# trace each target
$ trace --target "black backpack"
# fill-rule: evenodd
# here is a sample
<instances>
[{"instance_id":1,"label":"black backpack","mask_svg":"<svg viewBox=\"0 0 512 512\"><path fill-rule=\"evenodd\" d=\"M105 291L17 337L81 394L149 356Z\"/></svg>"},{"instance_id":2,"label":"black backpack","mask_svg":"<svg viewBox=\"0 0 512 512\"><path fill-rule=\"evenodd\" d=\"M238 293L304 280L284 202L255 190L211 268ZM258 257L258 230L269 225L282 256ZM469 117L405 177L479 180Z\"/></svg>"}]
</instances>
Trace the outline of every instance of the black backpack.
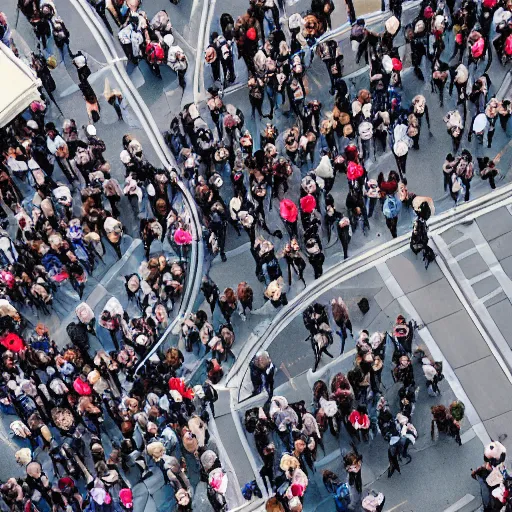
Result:
<instances>
[{"instance_id":1,"label":"black backpack","mask_svg":"<svg viewBox=\"0 0 512 512\"><path fill-rule=\"evenodd\" d=\"M423 260L425 263L425 269L428 269L429 264L435 260L436 259L436 255L433 249L427 245L426 245L423 251Z\"/></svg>"},{"instance_id":2,"label":"black backpack","mask_svg":"<svg viewBox=\"0 0 512 512\"><path fill-rule=\"evenodd\" d=\"M254 433L256 427L259 420L259 409L257 408L253 408L248 410L245 412L245 417L244 422L245 428L248 433Z\"/></svg>"},{"instance_id":3,"label":"black backpack","mask_svg":"<svg viewBox=\"0 0 512 512\"><path fill-rule=\"evenodd\" d=\"M87 327L83 324L72 322L66 327L66 331L70 339L74 345L83 350L88 350L89 346L89 341L87 331Z\"/></svg>"},{"instance_id":4,"label":"black backpack","mask_svg":"<svg viewBox=\"0 0 512 512\"><path fill-rule=\"evenodd\" d=\"M370 307L369 306L369 302L367 298L363 298L358 302L358 306L362 313L365 314L369 311Z\"/></svg>"}]
</instances>

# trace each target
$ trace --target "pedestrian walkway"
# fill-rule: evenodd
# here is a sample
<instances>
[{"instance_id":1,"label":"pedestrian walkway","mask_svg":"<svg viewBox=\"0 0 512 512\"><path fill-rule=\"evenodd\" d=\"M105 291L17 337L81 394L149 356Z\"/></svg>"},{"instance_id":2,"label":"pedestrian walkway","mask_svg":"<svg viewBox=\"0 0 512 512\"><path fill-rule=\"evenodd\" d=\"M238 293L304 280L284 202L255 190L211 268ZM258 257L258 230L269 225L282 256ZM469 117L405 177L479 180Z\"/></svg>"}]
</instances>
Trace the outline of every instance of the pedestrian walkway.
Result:
<instances>
[{"instance_id":1,"label":"pedestrian walkway","mask_svg":"<svg viewBox=\"0 0 512 512\"><path fill-rule=\"evenodd\" d=\"M459 337L469 339L473 344L481 346L481 351L470 349L469 357L463 349L451 351L449 340L453 333L442 333L437 324L445 315L438 293L445 296L450 287L440 268L434 263L426 272L422 262L404 248L394 252L387 261L384 257L375 265L365 268L355 275L324 290L315 300L325 305L334 296L342 294L349 308L355 336L363 328L372 332L389 330L397 314L427 322L416 337L414 345L422 346L436 360L443 360L446 379L442 384L442 397L432 398L427 395L420 369L415 366L419 394L413 420L420 435L412 453L413 461L399 477L407 480L405 494L403 481L398 485L386 476L388 463L384 441L378 435L369 445L359 444L358 448L364 454L363 483L366 490L374 489L384 493L390 510L418 510L415 505L422 503L421 511L458 510L476 511L480 501L477 487L471 479L462 480L459 473L442 469L446 460L456 460L462 471L468 470L480 461L482 444L490 440L485 431L484 419L491 417L493 413L481 417L472 404L473 397L465 392L466 382L462 383L464 366L488 358L483 364L490 365L492 358L490 351L469 318L455 295L448 298L448 311L454 311L468 328ZM329 382L336 373L350 371L355 353L354 340L349 339L345 353L337 358L323 360L318 371L314 373L310 370L313 358L309 344L301 344L301 337L303 329L301 314L295 317L267 348L278 369L275 394L285 396L290 403L312 397L314 383L319 379ZM344 433L336 440L327 431L324 435L325 453L320 450L316 464L317 472L311 477L305 504L306 510L333 510L332 498L325 496L321 480L321 470L328 469L338 474L343 474L341 454L350 449L348 436ZM433 442L430 437L430 406L441 403L447 405L455 399L462 400L466 405L467 419L463 424L461 449L448 439ZM241 385L240 403L237 407L241 423L246 410L263 404L266 399L264 394L249 399L250 377L246 373ZM398 385L392 381L390 372L391 362L388 355L383 375L384 393L393 408L397 408L396 398ZM417 303L417 297L423 294L429 298L425 302L436 302L439 307L429 312ZM357 302L363 296L368 297L371 310L363 316L357 309ZM440 489L435 499L431 497L426 504L423 492L427 487ZM261 465L252 436L245 434L254 459ZM337 336L331 352L340 353ZM427 467L438 467L436 472L427 471ZM242 463L232 459L235 468ZM449 483L456 474L456 481ZM294 352L297 344L300 350Z\"/></svg>"},{"instance_id":2,"label":"pedestrian walkway","mask_svg":"<svg viewBox=\"0 0 512 512\"><path fill-rule=\"evenodd\" d=\"M512 217L509 205L500 207L469 222L459 224L433 237L442 259L440 265L446 264L445 275L452 281L452 285L468 304L468 311L474 315L473 320L484 334L489 349L493 355L491 362L485 362L485 356L470 369L474 371L473 380L477 385L484 382L484 374L488 374L491 380L478 392L487 403L481 406L489 411L483 414L484 423L492 438L501 438L506 446L512 446L507 439L512 432L509 426L511 415L508 398L511 387L512 378L509 370L512 366L512 341L508 321L512 313ZM452 322L458 334L454 339L464 339L464 348L469 349L464 334L467 319L458 323ZM475 376L481 376L482 381L476 381ZM493 391L486 394L483 388ZM479 348L484 349L483 345L479 342ZM472 347L467 352L475 352Z\"/></svg>"}]
</instances>

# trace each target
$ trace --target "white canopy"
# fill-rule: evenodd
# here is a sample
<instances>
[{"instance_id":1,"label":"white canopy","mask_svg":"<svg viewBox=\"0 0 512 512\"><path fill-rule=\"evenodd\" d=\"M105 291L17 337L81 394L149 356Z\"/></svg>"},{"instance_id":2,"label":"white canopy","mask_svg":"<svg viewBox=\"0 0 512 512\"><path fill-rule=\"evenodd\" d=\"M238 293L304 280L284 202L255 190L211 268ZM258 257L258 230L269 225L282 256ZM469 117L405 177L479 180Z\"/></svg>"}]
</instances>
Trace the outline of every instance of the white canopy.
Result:
<instances>
[{"instance_id":1,"label":"white canopy","mask_svg":"<svg viewBox=\"0 0 512 512\"><path fill-rule=\"evenodd\" d=\"M6 46L0 42L0 76L3 78L0 81L0 127L7 125L15 117L29 106L32 101L41 99L37 88L41 85L40 81L26 64L14 55L14 53Z\"/></svg>"}]
</instances>

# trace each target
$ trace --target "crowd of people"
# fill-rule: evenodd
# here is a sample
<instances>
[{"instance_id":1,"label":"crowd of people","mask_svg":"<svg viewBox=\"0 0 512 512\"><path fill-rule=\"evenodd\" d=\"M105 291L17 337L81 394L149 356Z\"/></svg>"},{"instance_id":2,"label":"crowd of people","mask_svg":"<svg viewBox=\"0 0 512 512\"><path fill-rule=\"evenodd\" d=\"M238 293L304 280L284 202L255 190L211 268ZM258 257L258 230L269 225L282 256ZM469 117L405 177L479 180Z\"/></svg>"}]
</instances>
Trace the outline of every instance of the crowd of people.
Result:
<instances>
[{"instance_id":1,"label":"crowd of people","mask_svg":"<svg viewBox=\"0 0 512 512\"><path fill-rule=\"evenodd\" d=\"M0 509L7 511L126 511L134 508L133 486L160 471L179 511L191 510L195 476L190 481L186 464L194 464L194 472L208 487L208 498L215 510L225 510L227 478L207 426L217 393L209 381L191 388L182 379L184 356L174 345L138 370L142 359L163 335L178 307L189 269L187 261L192 239L188 213L182 208L178 172L157 167L147 160L141 143L131 134L122 136L119 162L108 161L101 133L99 101L88 77L92 75L85 52L71 50L70 34L52 2L21 1L18 8L34 29L39 45L29 57L18 52L7 17L1 13L2 41L31 67L41 82L40 97L1 130L1 264L0 305L2 372L0 387L0 407L8 422L17 447L15 456L25 475L8 479L0 485ZM124 276L124 295L111 296L96 313L87 302L87 280L123 257L125 233L122 219L135 219L139 224L133 235L143 241L145 259L138 262L137 271ZM61 51L62 60L69 56L75 68L79 88L84 98L89 124L79 127L76 121L63 115L54 95L58 85L52 75L58 59L49 53L52 44ZM54 300L64 295L66 314L75 311L71 322L68 315L56 338L44 321L53 315ZM126 106L121 92L106 82L104 96L122 122ZM154 240L167 241L170 251L151 252Z\"/></svg>"},{"instance_id":2,"label":"crowd of people","mask_svg":"<svg viewBox=\"0 0 512 512\"><path fill-rule=\"evenodd\" d=\"M331 37L333 0L312 0L310 11L285 16L283 2L253 0L243 15L220 14L220 31L211 33L203 59L214 80L203 105L188 103L175 113L164 139L178 162L172 170L150 163L139 140L131 134L122 135L119 162L108 161L101 133L101 110L86 52L74 49L70 31L51 0L18 0L18 10L32 26L38 44L27 62L41 82L41 97L0 131L2 158L0 165L0 299L1 351L0 407L4 415L18 416L9 424L17 444L16 459L26 474L0 485L0 507L7 511L125 511L133 508L132 486L160 471L180 512L191 510L196 478L205 483L212 510L227 511L228 472L208 428L218 396L215 388L235 359L236 315L243 321L252 313L256 290L245 280L222 291L206 271L200 289L210 311L198 308L180 321L180 336L146 361L145 356L167 331L185 288L193 233L181 204L181 186L192 192L202 224L208 268L215 257L226 263L228 234L247 235L261 294L272 311L287 305L294 281L305 285L308 262L315 280L324 274L325 248L337 236L346 260L353 235L368 236L373 215L382 214L392 238L398 237L398 220L403 209L414 215L410 247L429 264L436 256L428 244L428 219L436 212L431 198L408 190L407 157L410 150L418 150L434 109L420 93L405 101L402 82L403 56L397 46L398 35L404 34L416 80L429 82L441 106L456 90L456 108L443 116L453 147L438 175L455 204L469 200L473 177L478 176L494 189L500 171L483 150L492 146L497 121L505 132L512 112L511 102L494 97L489 71L493 55L506 67L512 55L512 3L497 0L446 2L423 0L413 21L403 25L401 1L390 1L391 14L380 34L356 17L352 1L347 2L351 46L356 60L368 64L368 87L351 94L344 77L344 56L337 41ZM269 512L300 512L323 435L348 438L353 448L342 455L346 478L325 469L322 480L340 512L359 503L366 512L383 511L385 497L380 493L363 493L359 445L380 435L388 442L389 478L411 459L409 451L419 434L412 423L418 389L414 365L421 366L430 397L439 397L443 364L431 360L421 349L413 350L414 322L399 316L389 333L361 331L356 338L345 301L339 296L328 307L315 302L302 315L314 355L313 371L317 372L323 355L333 358L333 318L343 354L349 333L357 347L353 369L313 385L313 408L274 394L275 367L266 351L259 351L248 366L255 394L268 393L264 407L247 410L244 425L254 439L262 464L260 474L271 497L265 504ZM179 86L185 91L188 63L166 10L149 15L138 0L87 0L112 35L117 25L116 38L132 66L148 66L159 79L165 64L177 74ZM124 217L135 218L145 254L136 271L124 276L124 297L110 297L98 313L87 304L86 282L111 254L123 258ZM53 46L74 65L89 124L81 126L62 112L55 96L57 85L52 74L59 61L48 49ZM487 498L487 511L507 503L509 478L504 466L505 447L496 441L484 450L485 465L473 472ZM70 344L55 339L44 321L29 321L51 315L54 300L69 284L73 291L75 318L66 328ZM432 405L432 436L444 432L459 443L464 404ZM328 106L311 96L306 73L316 57L324 63L331 101ZM249 112L227 101L226 89L237 82L239 58L246 65ZM206 379L193 387L184 377L184 361L190 355L206 364ZM106 82L103 96L122 122L127 108L122 92ZM396 411L384 395L381 376L386 362L399 386ZM379 169L377 180L368 174L371 155L392 153L396 168ZM0 12L0 40L19 56L8 19ZM339 174L346 175L348 191L344 205L336 204L334 192L341 187ZM259 135L247 130L247 116L267 120ZM246 499L263 496L255 481L241 489ZM284 129L273 124L279 111L290 120ZM108 333L107 346L95 351L100 331ZM152 243L165 241L172 250L153 252ZM269 215L275 206L280 224L270 229ZM476 138L474 154L465 145ZM386 361L386 346L392 347L393 355Z\"/></svg>"},{"instance_id":3,"label":"crowd of people","mask_svg":"<svg viewBox=\"0 0 512 512\"><path fill-rule=\"evenodd\" d=\"M355 338L346 305L341 297L332 298L330 310L320 303L311 304L303 313L304 324L310 336L316 358L314 372L323 353L333 358L326 348L333 344L333 331L330 325L330 317L335 322L341 341L342 354L349 331L355 342L356 352L352 367L346 373L337 373L327 382L319 378L312 386L312 408L308 407L309 398L290 404L285 397L274 394L274 378L275 368L267 351L259 351L250 364L250 374L255 394L268 393L268 399L263 406L248 409L245 413L245 430L254 436L254 442L262 463L260 474L266 487L276 495L267 502L267 510L301 512L309 478L316 472L315 462L319 458L319 450L326 454L327 435L350 442L351 449L341 450L342 467L346 474L346 479L327 469L323 470L322 477L325 488L334 499L337 512L359 510L358 503L366 511L383 511L385 500L383 493L364 493L362 476L363 458L357 445L370 443L379 435L388 443L388 478L402 471L401 462L410 463L412 459L409 449L421 433L416 430L413 419L420 384L426 385L429 397L435 398L441 395L439 384L443 379L442 363L431 360L421 347L416 347L413 342L416 325L399 314L390 332L373 332L362 330ZM461 445L460 431L465 409L463 402L455 401L448 407L440 404L432 406L432 439L444 433ZM394 384L398 384L397 397L391 396L382 382L382 373L389 365ZM424 377L423 384L419 381L416 366L420 367ZM386 357L387 350L392 350L390 361Z\"/></svg>"}]
</instances>

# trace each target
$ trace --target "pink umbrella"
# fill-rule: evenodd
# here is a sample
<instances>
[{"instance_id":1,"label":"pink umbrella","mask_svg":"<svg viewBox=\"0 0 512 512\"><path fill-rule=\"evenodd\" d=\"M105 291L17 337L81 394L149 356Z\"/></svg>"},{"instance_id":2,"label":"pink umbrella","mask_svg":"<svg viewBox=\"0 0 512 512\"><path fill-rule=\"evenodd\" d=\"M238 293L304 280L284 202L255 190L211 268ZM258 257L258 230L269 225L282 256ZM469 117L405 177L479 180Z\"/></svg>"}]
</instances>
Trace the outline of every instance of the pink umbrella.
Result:
<instances>
[{"instance_id":1,"label":"pink umbrella","mask_svg":"<svg viewBox=\"0 0 512 512\"><path fill-rule=\"evenodd\" d=\"M300 205L303 212L308 214L312 213L315 210L316 206L316 201L313 195L306 195L300 199Z\"/></svg>"},{"instance_id":2,"label":"pink umbrella","mask_svg":"<svg viewBox=\"0 0 512 512\"><path fill-rule=\"evenodd\" d=\"M292 223L296 221L298 216L298 211L297 207L294 202L289 199L283 199L280 204L280 214L283 219L288 222Z\"/></svg>"},{"instance_id":3,"label":"pink umbrella","mask_svg":"<svg viewBox=\"0 0 512 512\"><path fill-rule=\"evenodd\" d=\"M188 231L181 229L183 228L178 228L175 233L174 236L174 240L177 244L181 246L184 245L190 245L192 242L192 235Z\"/></svg>"}]
</instances>

